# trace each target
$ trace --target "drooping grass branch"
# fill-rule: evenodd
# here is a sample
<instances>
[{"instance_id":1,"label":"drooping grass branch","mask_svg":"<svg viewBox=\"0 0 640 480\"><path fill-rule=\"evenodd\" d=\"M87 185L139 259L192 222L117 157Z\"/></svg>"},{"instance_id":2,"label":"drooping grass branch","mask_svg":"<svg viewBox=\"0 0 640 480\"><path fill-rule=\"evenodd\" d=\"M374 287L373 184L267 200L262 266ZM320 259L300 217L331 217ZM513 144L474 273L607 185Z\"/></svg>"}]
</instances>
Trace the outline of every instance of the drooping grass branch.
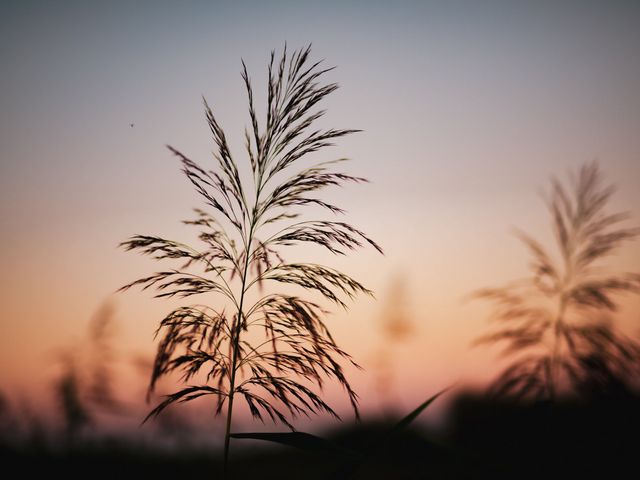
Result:
<instances>
[{"instance_id":1,"label":"drooping grass branch","mask_svg":"<svg viewBox=\"0 0 640 480\"><path fill-rule=\"evenodd\" d=\"M301 296L273 288L290 286L314 294L346 309L346 301L361 293L372 294L360 282L332 268L312 263L291 263L284 260L281 249L295 244L315 244L339 255L367 244L382 253L381 247L359 230L342 221L319 219L295 220L311 206L319 207L334 215L343 210L317 196L325 188L367 181L333 169L346 158L308 165L307 155L322 151L336 140L357 131L350 129L313 129L313 125L325 112L314 107L337 88L336 84L321 85L321 76L330 70L310 61L310 46L288 55L286 48L277 62L273 51L268 68L266 122L260 125L254 104L254 93L244 61L242 75L248 96L251 127L245 131L245 143L252 179L244 179L211 107L204 101L207 121L216 145L216 169L205 169L172 147L168 148L182 163L182 170L207 207L196 210L197 218L184 223L200 228L198 248L156 236L136 235L121 244L126 250L135 250L159 260L180 260L180 268L166 269L122 287L122 291L134 286L155 290L156 298L205 296L216 302L216 308L200 304L182 306L170 312L160 323L158 348L149 388L151 392L160 377L178 371L187 385L154 408L147 418L155 416L171 404L211 394L216 400L216 414L221 413L226 405L225 464L226 469L234 401L238 395L243 398L255 419L279 421L293 429L291 421L295 416L324 412L338 416L313 387L321 388L325 379L335 379L343 386L357 415L357 396L345 377L342 362L354 363L349 355L338 347L323 319L327 313L321 306Z\"/></svg>"},{"instance_id":2,"label":"drooping grass branch","mask_svg":"<svg viewBox=\"0 0 640 480\"><path fill-rule=\"evenodd\" d=\"M531 253L531 275L524 280L511 283L504 287L483 289L476 293L478 297L491 301L495 307L492 318L498 324L494 331L478 339L477 343L500 343L504 345L503 353L516 358L502 373L493 386L495 394L554 399L563 391L580 392L593 383L596 377L605 382L622 381L640 375L640 345L619 332L611 318L617 307L616 295L640 291L640 275L632 273L612 274L605 269L602 260L639 234L639 230L620 226L628 214L607 212L606 207L615 188L603 184L598 164L592 163L581 168L568 188L554 177L547 200L557 252L550 251L532 237L520 231L515 232Z\"/></svg>"}]
</instances>

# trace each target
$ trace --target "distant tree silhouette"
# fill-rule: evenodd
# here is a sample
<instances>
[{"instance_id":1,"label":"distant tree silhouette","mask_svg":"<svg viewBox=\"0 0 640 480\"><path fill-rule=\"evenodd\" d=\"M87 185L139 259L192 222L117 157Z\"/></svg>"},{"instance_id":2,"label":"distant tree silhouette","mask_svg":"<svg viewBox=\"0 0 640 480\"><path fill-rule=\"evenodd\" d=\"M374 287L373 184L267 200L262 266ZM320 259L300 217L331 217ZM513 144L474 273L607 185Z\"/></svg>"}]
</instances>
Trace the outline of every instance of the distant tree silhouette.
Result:
<instances>
[{"instance_id":1,"label":"distant tree silhouette","mask_svg":"<svg viewBox=\"0 0 640 480\"><path fill-rule=\"evenodd\" d=\"M476 296L492 302L494 306L492 319L497 325L492 332L478 339L477 344L500 343L504 345L503 354L515 357L513 362L498 377L491 389L494 394L520 397L553 398L562 393L592 391L640 377L640 346L616 328L611 316L617 309L616 295L639 291L640 275L633 273L611 274L603 267L602 260L639 234L638 230L619 226L628 217L626 213L608 213L605 208L614 190L613 186L603 185L600 171L596 162L580 167L567 186L554 177L546 200L551 216L556 252L549 250L532 237L520 231L515 232L531 253L530 277L499 288L488 288L476 292Z\"/></svg>"}]
</instances>

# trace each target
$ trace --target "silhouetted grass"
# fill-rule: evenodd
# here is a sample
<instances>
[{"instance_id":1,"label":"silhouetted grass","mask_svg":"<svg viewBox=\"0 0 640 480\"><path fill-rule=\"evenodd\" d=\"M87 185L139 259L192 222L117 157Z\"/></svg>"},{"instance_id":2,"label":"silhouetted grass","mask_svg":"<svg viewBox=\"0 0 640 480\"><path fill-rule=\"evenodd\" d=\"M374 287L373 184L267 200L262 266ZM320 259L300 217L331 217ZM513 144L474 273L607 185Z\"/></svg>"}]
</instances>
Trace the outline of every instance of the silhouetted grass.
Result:
<instances>
[{"instance_id":1,"label":"silhouetted grass","mask_svg":"<svg viewBox=\"0 0 640 480\"><path fill-rule=\"evenodd\" d=\"M409 305L405 283L401 277L396 277L392 282L388 297L385 301L380 315L379 330L379 342L374 352L374 380L377 394L383 409L390 410L394 404L398 402L395 371L398 367L397 362L398 351L404 347L406 341L410 341L416 328L409 312Z\"/></svg>"},{"instance_id":2,"label":"silhouetted grass","mask_svg":"<svg viewBox=\"0 0 640 480\"><path fill-rule=\"evenodd\" d=\"M346 379L340 361L353 362L347 353L338 347L324 322L325 309L306 298L277 291L265 294L261 289L271 284L292 285L314 293L342 307L358 293L372 294L361 283L330 267L311 263L288 263L280 253L287 246L308 243L318 245L338 255L367 244L382 252L379 246L362 232L346 223L319 218L295 221L307 207L320 207L331 213L342 213L342 209L317 197L318 190L366 180L334 170L345 158L304 166L301 161L357 130L345 129L313 130L314 123L326 112L315 108L338 84L320 84L321 77L332 68L321 68L321 62L310 62L310 47L288 54L286 47L278 62L273 51L268 69L266 120L259 125L251 82L244 62L242 74L249 100L250 130L245 131L246 153L253 179L246 180L231 153L225 134L205 100L206 117L216 146L216 170L207 170L170 146L170 151L180 159L183 171L210 211L196 209L197 219L185 223L199 228L200 249L155 236L136 235L121 244L127 250L135 250L159 260L180 259L182 267L165 270L126 285L122 290L135 286L156 290L156 298L189 297L204 294L219 298L213 305L192 304L175 309L160 322L160 339L150 385L151 392L159 378L173 371L181 372L183 382L196 382L168 396L146 418L155 416L171 404L209 395L216 397L216 415L226 406L225 465L227 460L234 399L241 395L254 418L282 423L293 429L292 417L323 412L339 417L312 387L321 387L325 378L335 379L343 386L357 415L357 396ZM261 333L258 341L251 332Z\"/></svg>"},{"instance_id":3,"label":"silhouetted grass","mask_svg":"<svg viewBox=\"0 0 640 480\"><path fill-rule=\"evenodd\" d=\"M68 443L75 442L80 434L95 423L95 414L101 412L121 413L124 409L115 394L113 364L116 358L112 348L114 321L114 306L109 302L105 302L91 319L88 333L82 341L64 348L59 355L59 361L62 371L54 382L54 392L64 424Z\"/></svg>"},{"instance_id":4,"label":"silhouetted grass","mask_svg":"<svg viewBox=\"0 0 640 480\"><path fill-rule=\"evenodd\" d=\"M585 393L594 392L619 384L621 379L636 382L640 374L640 347L637 342L624 336L616 327L610 315L616 311L616 294L640 291L640 275L632 273L612 274L603 269L602 260L639 234L639 230L621 227L619 223L627 218L627 214L607 212L606 206L615 188L603 184L599 167L594 163L582 167L567 187L554 178L547 199L557 251L550 251L531 236L517 230L517 234L531 253L530 275L527 279L510 283L504 287L479 290L477 296L491 301L495 307L492 319L498 324L493 332L478 339L477 343L500 343L505 345L503 353L515 357L510 366L503 371L493 386L494 394L538 398L555 398L563 387L571 384L574 392Z\"/></svg>"}]
</instances>

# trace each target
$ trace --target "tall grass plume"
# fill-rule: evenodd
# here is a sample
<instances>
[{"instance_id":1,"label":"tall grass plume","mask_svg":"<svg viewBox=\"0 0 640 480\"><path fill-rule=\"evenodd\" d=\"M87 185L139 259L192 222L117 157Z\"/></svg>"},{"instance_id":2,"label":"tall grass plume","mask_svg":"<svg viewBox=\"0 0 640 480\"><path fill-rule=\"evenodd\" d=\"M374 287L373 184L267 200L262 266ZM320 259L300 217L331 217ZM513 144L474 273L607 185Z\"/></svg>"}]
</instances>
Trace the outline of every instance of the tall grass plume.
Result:
<instances>
[{"instance_id":1,"label":"tall grass plume","mask_svg":"<svg viewBox=\"0 0 640 480\"><path fill-rule=\"evenodd\" d=\"M358 131L351 129L315 129L316 121L326 113L316 106L339 87L334 83L322 84L322 76L332 69L310 60L310 46L290 53L285 48L278 60L272 51L268 69L266 118L260 123L254 103L254 92L246 66L242 64L242 78L247 91L250 125L244 136L249 175L243 176L241 166L232 155L226 135L208 102L204 101L205 114L216 148L212 168L200 165L173 147L168 147L181 163L182 169L206 207L195 210L197 217L184 223L199 229L199 247L151 235L135 235L120 245L125 249L152 256L156 260L180 260L180 267L162 270L124 286L155 290L156 298L207 297L204 301L177 307L160 321L158 346L149 388L151 392L160 377L179 371L185 385L154 408L147 418L153 417L172 404L210 395L215 399L215 414L226 414L224 464L227 469L231 423L236 399L243 399L255 419L277 421L293 429L293 417L323 412L339 417L317 392L327 378L338 381L344 388L356 415L358 399L346 377L341 363L354 361L337 345L325 322L326 310L308 295L315 295L343 308L357 294L371 295L371 291L355 279L326 265L286 261L282 253L288 246L313 243L339 256L366 244L381 252L381 248L361 231L344 222L331 219L302 217L303 212L321 209L332 215L343 213L342 209L316 195L324 188L367 181L337 170L346 158L305 165L305 160L332 145L335 140ZM287 293L293 285L301 294Z\"/></svg>"},{"instance_id":2,"label":"tall grass plume","mask_svg":"<svg viewBox=\"0 0 640 480\"><path fill-rule=\"evenodd\" d=\"M504 346L503 354L514 357L512 363L499 375L492 388L495 394L507 396L554 399L563 394L587 393L623 383L640 375L640 344L624 335L616 325L612 316L617 311L619 294L640 292L640 275L636 273L610 273L603 261L625 244L636 238L640 230L626 227L622 223L629 216L625 213L609 213L607 206L615 188L603 183L601 171L595 162L583 166L573 175L568 185L553 177L546 200L551 219L555 250L548 249L530 235L518 230L516 234L527 248L531 256L529 277L510 283L503 287L483 289L475 293L477 297L490 301L494 307L492 316L495 326L492 332L478 339L477 344L498 343Z\"/></svg>"}]
</instances>

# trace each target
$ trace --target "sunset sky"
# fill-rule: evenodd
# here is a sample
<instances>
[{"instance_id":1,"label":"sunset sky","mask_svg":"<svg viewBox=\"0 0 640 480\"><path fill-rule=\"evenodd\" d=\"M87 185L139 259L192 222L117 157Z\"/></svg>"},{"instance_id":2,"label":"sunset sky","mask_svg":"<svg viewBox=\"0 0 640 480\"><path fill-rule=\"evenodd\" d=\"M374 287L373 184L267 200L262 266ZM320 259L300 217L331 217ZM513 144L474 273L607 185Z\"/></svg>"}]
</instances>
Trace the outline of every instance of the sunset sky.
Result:
<instances>
[{"instance_id":1,"label":"sunset sky","mask_svg":"<svg viewBox=\"0 0 640 480\"><path fill-rule=\"evenodd\" d=\"M151 260L116 248L119 243L137 232L191 241L190 231L180 224L201 202L164 145L169 144L211 169L212 141L201 104L204 95L227 133L237 159L243 163L243 130L249 123L240 69L245 60L260 102L264 99L266 68L270 50L313 44L312 56L338 68L326 76L342 87L325 101L324 126L363 129L324 153L328 158L350 157L349 172L369 178L372 183L324 192L326 197L348 210L346 219L372 236L385 249L385 257L367 249L339 259L311 249L310 258L341 268L374 289L377 300L359 298L347 313L337 311L329 323L339 343L366 368L351 374L366 410L381 408L375 389L375 356L387 342L381 335L381 318L393 306L394 284L404 284L404 310L416 329L404 345L393 347L398 408L406 409L453 382L484 384L496 371L495 351L469 346L486 325L487 306L466 297L477 288L498 285L527 274L528 254L511 232L513 225L549 242L548 217L541 195L551 175L564 176L587 161L598 160L608 180L619 186L610 207L632 213L629 225L640 225L640 2L584 1L322 2L37 2L3 2L0 8L0 294L0 390L16 396L49 391L59 348L82 343L90 317L109 298L116 308L118 348L122 356L153 353L153 331L171 304L136 291L113 295L121 285L162 268ZM629 335L640 336L640 296L625 298L618 318ZM640 242L635 241L608 262L620 271L640 271ZM329 391L342 412L347 411L346 400Z\"/></svg>"}]
</instances>

